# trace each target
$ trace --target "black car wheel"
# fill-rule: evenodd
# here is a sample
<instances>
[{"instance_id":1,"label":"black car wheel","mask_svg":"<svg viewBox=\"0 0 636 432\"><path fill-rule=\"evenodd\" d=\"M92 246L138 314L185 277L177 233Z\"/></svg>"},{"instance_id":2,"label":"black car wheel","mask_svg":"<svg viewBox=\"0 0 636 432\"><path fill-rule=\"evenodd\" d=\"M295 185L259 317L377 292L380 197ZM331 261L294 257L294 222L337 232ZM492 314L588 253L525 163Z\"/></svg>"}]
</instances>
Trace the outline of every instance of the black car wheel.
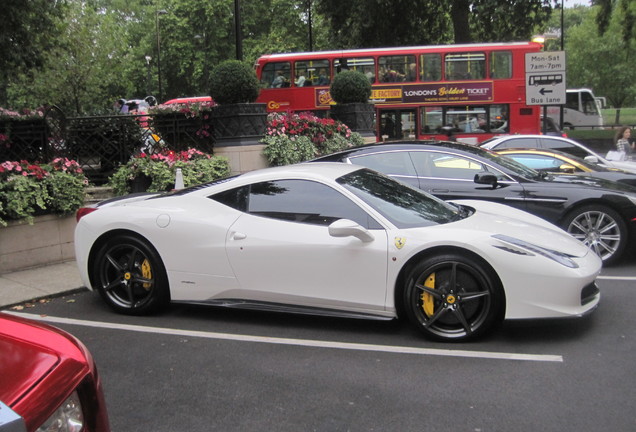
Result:
<instances>
[{"instance_id":1,"label":"black car wheel","mask_svg":"<svg viewBox=\"0 0 636 432\"><path fill-rule=\"evenodd\" d=\"M155 312L166 306L170 300L167 278L164 266L157 252L144 241L132 236L124 235L111 238L99 249L93 264L93 282L102 297L111 308L120 313L132 315L142 315Z\"/></svg>"},{"instance_id":2,"label":"black car wheel","mask_svg":"<svg viewBox=\"0 0 636 432\"><path fill-rule=\"evenodd\" d=\"M625 223L617 212L608 207L597 205L589 205L576 210L570 213L564 220L562 227L574 237L582 242L601 257L605 266L614 263L622 254L626 246L628 234L627 227Z\"/></svg>"},{"instance_id":3,"label":"black car wheel","mask_svg":"<svg viewBox=\"0 0 636 432\"><path fill-rule=\"evenodd\" d=\"M409 320L428 337L436 340L453 341L465 340L477 337L489 329L502 318L504 296L498 279L486 264L458 254L446 254L424 260L414 267L407 279L404 298L404 310Z\"/></svg>"}]
</instances>

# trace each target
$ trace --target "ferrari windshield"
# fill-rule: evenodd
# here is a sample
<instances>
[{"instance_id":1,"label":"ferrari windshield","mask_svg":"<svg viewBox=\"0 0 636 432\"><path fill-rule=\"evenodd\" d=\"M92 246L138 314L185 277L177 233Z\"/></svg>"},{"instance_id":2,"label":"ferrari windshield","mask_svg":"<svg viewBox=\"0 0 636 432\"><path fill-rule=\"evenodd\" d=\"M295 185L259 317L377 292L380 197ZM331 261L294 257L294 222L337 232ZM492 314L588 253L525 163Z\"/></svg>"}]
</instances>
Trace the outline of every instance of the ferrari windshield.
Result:
<instances>
[{"instance_id":1,"label":"ferrari windshield","mask_svg":"<svg viewBox=\"0 0 636 432\"><path fill-rule=\"evenodd\" d=\"M433 196L376 172L366 169L361 169L340 177L336 181L376 210L398 228L407 228L428 226L453 222L466 216L464 209L445 202Z\"/></svg>"}]
</instances>

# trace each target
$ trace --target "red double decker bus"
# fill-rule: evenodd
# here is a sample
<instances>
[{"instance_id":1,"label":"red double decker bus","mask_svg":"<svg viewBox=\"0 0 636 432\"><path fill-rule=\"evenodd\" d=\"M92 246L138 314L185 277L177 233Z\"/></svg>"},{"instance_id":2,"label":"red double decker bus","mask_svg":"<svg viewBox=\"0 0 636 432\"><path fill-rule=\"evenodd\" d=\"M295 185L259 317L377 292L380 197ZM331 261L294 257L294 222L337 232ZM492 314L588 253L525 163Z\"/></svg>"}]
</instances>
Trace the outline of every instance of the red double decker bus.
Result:
<instances>
[{"instance_id":1,"label":"red double decker bus","mask_svg":"<svg viewBox=\"0 0 636 432\"><path fill-rule=\"evenodd\" d=\"M444 126L450 126L457 140L475 144L493 136L501 134L540 133L540 107L527 105L525 99L525 53L542 51L542 44L531 42L517 42L350 50L263 55L256 63L256 72L262 87L258 102L266 103L269 111L312 111L321 116L334 103L328 91L332 78L343 70L356 70L366 74L372 85L371 101L376 106L376 134L378 140L446 138Z\"/></svg>"}]
</instances>

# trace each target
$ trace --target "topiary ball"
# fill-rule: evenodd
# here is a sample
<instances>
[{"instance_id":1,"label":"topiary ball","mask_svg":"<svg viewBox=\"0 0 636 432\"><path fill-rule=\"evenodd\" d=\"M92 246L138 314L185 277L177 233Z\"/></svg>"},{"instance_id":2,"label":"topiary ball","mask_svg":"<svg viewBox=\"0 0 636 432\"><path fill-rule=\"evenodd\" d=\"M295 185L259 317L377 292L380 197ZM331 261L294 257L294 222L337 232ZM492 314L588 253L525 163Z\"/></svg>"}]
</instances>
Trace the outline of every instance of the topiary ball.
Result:
<instances>
[{"instance_id":1,"label":"topiary ball","mask_svg":"<svg viewBox=\"0 0 636 432\"><path fill-rule=\"evenodd\" d=\"M237 60L227 60L216 66L212 71L210 77L210 95L215 102L222 105L225 104L250 103L254 102L259 95L260 87L255 71L247 64Z\"/></svg>"},{"instance_id":2,"label":"topiary ball","mask_svg":"<svg viewBox=\"0 0 636 432\"><path fill-rule=\"evenodd\" d=\"M344 71L336 75L330 87L330 93L333 100L338 104L355 103L367 103L371 93L371 85L367 77L361 72L349 70L351 71Z\"/></svg>"}]
</instances>

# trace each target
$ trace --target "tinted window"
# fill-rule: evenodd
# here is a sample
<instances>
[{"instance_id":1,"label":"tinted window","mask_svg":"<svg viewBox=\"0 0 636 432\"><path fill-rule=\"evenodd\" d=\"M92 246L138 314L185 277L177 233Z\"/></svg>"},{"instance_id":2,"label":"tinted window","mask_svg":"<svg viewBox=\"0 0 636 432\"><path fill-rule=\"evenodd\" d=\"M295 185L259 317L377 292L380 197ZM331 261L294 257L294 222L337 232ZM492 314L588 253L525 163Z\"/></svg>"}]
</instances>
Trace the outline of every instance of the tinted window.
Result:
<instances>
[{"instance_id":1,"label":"tinted window","mask_svg":"<svg viewBox=\"0 0 636 432\"><path fill-rule=\"evenodd\" d=\"M423 227L451 222L460 218L462 213L459 208L427 194L419 189L415 189L373 171L362 169L341 177L336 181L342 185L378 211L398 228Z\"/></svg>"},{"instance_id":2,"label":"tinted window","mask_svg":"<svg viewBox=\"0 0 636 432\"><path fill-rule=\"evenodd\" d=\"M560 171L560 167L567 163L565 162L553 157L543 155L521 154L507 154L506 156L515 160L533 169L551 172L556 172Z\"/></svg>"},{"instance_id":3,"label":"tinted window","mask_svg":"<svg viewBox=\"0 0 636 432\"><path fill-rule=\"evenodd\" d=\"M482 164L472 159L448 153L438 152L412 152L412 157L416 165L419 174L424 177L468 180L473 181L475 174L486 170Z\"/></svg>"},{"instance_id":4,"label":"tinted window","mask_svg":"<svg viewBox=\"0 0 636 432\"><path fill-rule=\"evenodd\" d=\"M409 155L408 152L386 152L377 154L365 155L351 158L351 162L383 173L388 175L401 176L416 176L416 173Z\"/></svg>"},{"instance_id":5,"label":"tinted window","mask_svg":"<svg viewBox=\"0 0 636 432\"><path fill-rule=\"evenodd\" d=\"M215 195L211 197L212 199L235 209L241 211L245 212L247 209L247 205L249 186L237 188L231 190L222 192Z\"/></svg>"},{"instance_id":6,"label":"tinted window","mask_svg":"<svg viewBox=\"0 0 636 432\"><path fill-rule=\"evenodd\" d=\"M368 229L378 229L382 227L364 211L349 199L330 187L316 182L303 180L282 180L276 181L263 182L223 192L215 195L210 198L241 211L246 211L254 215L294 222L322 225L328 225L339 219L350 219Z\"/></svg>"},{"instance_id":7,"label":"tinted window","mask_svg":"<svg viewBox=\"0 0 636 432\"><path fill-rule=\"evenodd\" d=\"M504 141L498 145L497 145L495 149L498 150L509 148L540 148L538 139L532 138L515 138L513 139L509 139Z\"/></svg>"},{"instance_id":8,"label":"tinted window","mask_svg":"<svg viewBox=\"0 0 636 432\"><path fill-rule=\"evenodd\" d=\"M424 177L442 178L460 180L467 180L474 181L474 175L479 172L488 171L496 175L499 181L513 181L510 177L501 171L493 169L479 161L460 155L440 152L412 151L411 156L419 176ZM482 156L494 155L497 163L514 162L508 159L499 157L498 154L484 152ZM504 165L505 167L510 168L510 166ZM514 163L521 167L522 165Z\"/></svg>"},{"instance_id":9,"label":"tinted window","mask_svg":"<svg viewBox=\"0 0 636 432\"><path fill-rule=\"evenodd\" d=\"M556 150L577 156L583 158L589 155L588 151L576 145L569 142L555 139L546 138L544 137L542 141L544 147L549 149Z\"/></svg>"}]
</instances>

